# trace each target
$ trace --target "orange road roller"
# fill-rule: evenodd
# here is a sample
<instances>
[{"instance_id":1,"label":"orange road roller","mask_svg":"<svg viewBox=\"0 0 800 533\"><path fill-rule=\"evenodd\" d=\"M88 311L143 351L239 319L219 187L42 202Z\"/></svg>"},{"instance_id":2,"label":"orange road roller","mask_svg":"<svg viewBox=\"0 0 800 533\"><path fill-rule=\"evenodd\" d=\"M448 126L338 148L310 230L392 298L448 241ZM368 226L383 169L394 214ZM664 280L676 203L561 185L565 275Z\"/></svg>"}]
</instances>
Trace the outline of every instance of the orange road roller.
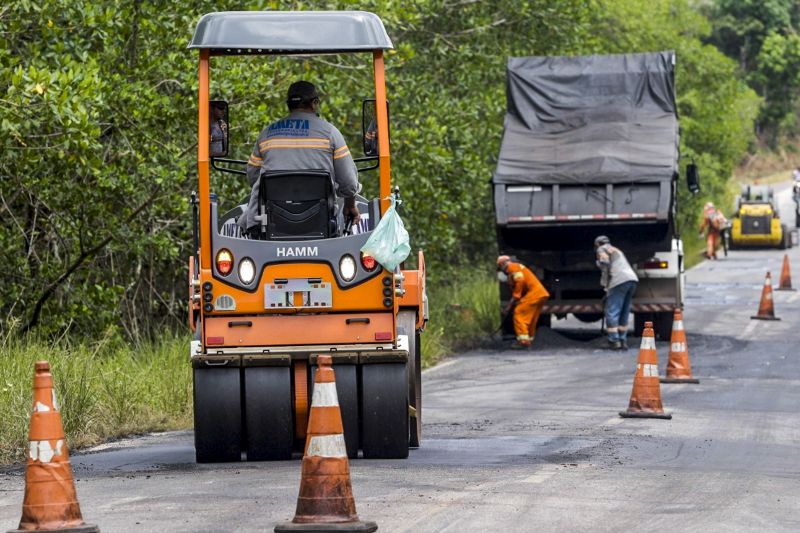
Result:
<instances>
[{"instance_id":1,"label":"orange road roller","mask_svg":"<svg viewBox=\"0 0 800 533\"><path fill-rule=\"evenodd\" d=\"M387 210L392 191L388 113L384 67L384 51L393 47L381 21L375 14L352 11L308 12L218 12L201 17L189 47L199 51L198 192L193 194L194 254L189 260L189 323L194 332L190 357L193 370L195 445L197 462L288 459L303 450L317 357L332 356L348 454L352 458L406 458L410 449L421 445L421 414L420 335L427 321L425 260L420 250L416 269L388 269L360 251ZM365 156L354 159L359 172L379 175L379 197L372 199L355 196L362 220L354 227L344 220L342 199L337 197L330 175L315 168L259 174L258 206L263 232L256 235L242 231L238 222L250 199L222 213L218 197L210 189L210 172L228 173L241 177L248 162L228 158L227 102L210 100L211 66L215 57L333 54L365 54L373 61L374 95L362 102L362 133Z\"/></svg>"}]
</instances>

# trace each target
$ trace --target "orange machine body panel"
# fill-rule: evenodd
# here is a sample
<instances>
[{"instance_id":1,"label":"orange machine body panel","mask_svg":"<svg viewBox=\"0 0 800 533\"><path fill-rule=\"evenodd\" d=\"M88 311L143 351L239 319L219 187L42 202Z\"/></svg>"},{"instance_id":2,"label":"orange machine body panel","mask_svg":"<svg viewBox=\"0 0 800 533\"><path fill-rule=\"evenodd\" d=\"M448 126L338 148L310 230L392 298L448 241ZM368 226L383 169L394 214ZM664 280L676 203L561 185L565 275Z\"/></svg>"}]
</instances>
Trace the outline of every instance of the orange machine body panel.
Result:
<instances>
[{"instance_id":1,"label":"orange machine body panel","mask_svg":"<svg viewBox=\"0 0 800 533\"><path fill-rule=\"evenodd\" d=\"M240 347L283 346L319 344L323 345L342 344L358 344L383 342L376 339L376 334L393 334L394 318L391 311L382 313L344 313L311 315L274 315L223 317L212 317L206 318L204 331L207 344L211 338L215 343L207 345L211 351L217 346ZM248 323L252 325L242 325Z\"/></svg>"},{"instance_id":2,"label":"orange machine body panel","mask_svg":"<svg viewBox=\"0 0 800 533\"><path fill-rule=\"evenodd\" d=\"M427 319L425 306L426 290L426 272L423 251L418 252L418 270L403 270L405 293L397 299L399 308L416 308L418 313L416 327L420 331L424 326Z\"/></svg>"},{"instance_id":3,"label":"orange machine body panel","mask_svg":"<svg viewBox=\"0 0 800 533\"><path fill-rule=\"evenodd\" d=\"M252 292L242 290L212 276L210 271L204 271L200 282L210 281L213 286L211 293L214 302L220 295L228 295L236 301L236 309L232 311L217 311L205 312L206 317L219 315L234 316L269 313L287 313L287 309L279 310L265 308L265 286L272 284L275 279L316 278L331 285L333 308L321 311L352 312L386 311L387 309L383 304L383 278L392 274L383 273L352 287L344 288L338 286L331 266L326 263L284 263L265 266L260 279L254 283L256 290ZM299 312L320 312L320 309L299 307L288 311L292 314Z\"/></svg>"}]
</instances>

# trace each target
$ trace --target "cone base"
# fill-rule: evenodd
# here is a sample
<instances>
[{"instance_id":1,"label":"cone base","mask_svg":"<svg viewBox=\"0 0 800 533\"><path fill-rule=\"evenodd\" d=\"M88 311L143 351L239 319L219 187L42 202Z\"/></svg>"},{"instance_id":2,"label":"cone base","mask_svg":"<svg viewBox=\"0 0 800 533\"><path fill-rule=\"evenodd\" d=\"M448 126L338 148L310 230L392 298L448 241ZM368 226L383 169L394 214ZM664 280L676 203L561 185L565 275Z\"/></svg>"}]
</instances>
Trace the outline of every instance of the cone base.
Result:
<instances>
[{"instance_id":1,"label":"cone base","mask_svg":"<svg viewBox=\"0 0 800 533\"><path fill-rule=\"evenodd\" d=\"M9 530L8 533L31 533L31 531L39 532L68 533L100 533L100 529L95 525L89 524L85 524L81 526L53 529L20 530L22 529Z\"/></svg>"},{"instance_id":2,"label":"cone base","mask_svg":"<svg viewBox=\"0 0 800 533\"><path fill-rule=\"evenodd\" d=\"M348 532L352 532L369 533L374 532L379 528L375 522L367 521L359 521L355 522L335 523L300 523L288 522L277 525L274 529L274 533L293 532L335 533Z\"/></svg>"},{"instance_id":3,"label":"cone base","mask_svg":"<svg viewBox=\"0 0 800 533\"><path fill-rule=\"evenodd\" d=\"M751 319L777 321L782 320L778 317L762 316L755 315L757 316L751 316Z\"/></svg>"},{"instance_id":4,"label":"cone base","mask_svg":"<svg viewBox=\"0 0 800 533\"><path fill-rule=\"evenodd\" d=\"M619 416L623 418L645 418L668 419L672 419L672 413L643 412L639 412L625 411L623 412L619 412Z\"/></svg>"},{"instance_id":5,"label":"cone base","mask_svg":"<svg viewBox=\"0 0 800 533\"><path fill-rule=\"evenodd\" d=\"M798 289L792 288L781 288L779 287L774 290L781 291L795 291Z\"/></svg>"},{"instance_id":6,"label":"cone base","mask_svg":"<svg viewBox=\"0 0 800 533\"><path fill-rule=\"evenodd\" d=\"M661 383L680 383L695 384L699 384L701 380L694 378L672 378L667 377L659 379Z\"/></svg>"}]
</instances>

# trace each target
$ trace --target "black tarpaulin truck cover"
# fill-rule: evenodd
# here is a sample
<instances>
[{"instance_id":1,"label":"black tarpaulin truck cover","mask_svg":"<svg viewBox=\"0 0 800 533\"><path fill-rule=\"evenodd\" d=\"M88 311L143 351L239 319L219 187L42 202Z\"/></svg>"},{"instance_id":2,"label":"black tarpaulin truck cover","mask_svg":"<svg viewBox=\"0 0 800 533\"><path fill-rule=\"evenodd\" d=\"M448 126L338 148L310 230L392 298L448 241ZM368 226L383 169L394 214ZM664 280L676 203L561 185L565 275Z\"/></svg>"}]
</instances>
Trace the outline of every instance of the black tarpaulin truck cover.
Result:
<instances>
[{"instance_id":1,"label":"black tarpaulin truck cover","mask_svg":"<svg viewBox=\"0 0 800 533\"><path fill-rule=\"evenodd\" d=\"M671 51L653 53L559 57L525 57L509 58L507 66L507 111L498 163L493 178L494 184L526 184L659 182L672 179L677 175L679 138L674 79L675 54Z\"/></svg>"}]
</instances>

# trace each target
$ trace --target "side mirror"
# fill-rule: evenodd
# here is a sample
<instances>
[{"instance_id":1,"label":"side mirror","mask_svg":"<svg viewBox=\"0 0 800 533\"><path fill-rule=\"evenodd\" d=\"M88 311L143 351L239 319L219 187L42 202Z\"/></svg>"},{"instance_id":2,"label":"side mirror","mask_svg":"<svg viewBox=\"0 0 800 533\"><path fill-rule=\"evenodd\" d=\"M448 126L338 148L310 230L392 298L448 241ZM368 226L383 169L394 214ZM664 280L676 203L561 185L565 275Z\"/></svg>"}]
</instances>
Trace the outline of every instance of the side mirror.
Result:
<instances>
[{"instance_id":1,"label":"side mirror","mask_svg":"<svg viewBox=\"0 0 800 533\"><path fill-rule=\"evenodd\" d=\"M228 155L229 145L229 126L228 103L225 101L209 101L209 157L224 157Z\"/></svg>"},{"instance_id":2,"label":"side mirror","mask_svg":"<svg viewBox=\"0 0 800 533\"><path fill-rule=\"evenodd\" d=\"M375 157L379 155L378 150L377 127L376 100L372 99L367 99L362 102L362 131L363 149L365 156L371 157Z\"/></svg>"},{"instance_id":3,"label":"side mirror","mask_svg":"<svg viewBox=\"0 0 800 533\"><path fill-rule=\"evenodd\" d=\"M693 162L686 166L686 174L687 184L689 191L693 194L700 192L700 182L699 171L697 165Z\"/></svg>"}]
</instances>

